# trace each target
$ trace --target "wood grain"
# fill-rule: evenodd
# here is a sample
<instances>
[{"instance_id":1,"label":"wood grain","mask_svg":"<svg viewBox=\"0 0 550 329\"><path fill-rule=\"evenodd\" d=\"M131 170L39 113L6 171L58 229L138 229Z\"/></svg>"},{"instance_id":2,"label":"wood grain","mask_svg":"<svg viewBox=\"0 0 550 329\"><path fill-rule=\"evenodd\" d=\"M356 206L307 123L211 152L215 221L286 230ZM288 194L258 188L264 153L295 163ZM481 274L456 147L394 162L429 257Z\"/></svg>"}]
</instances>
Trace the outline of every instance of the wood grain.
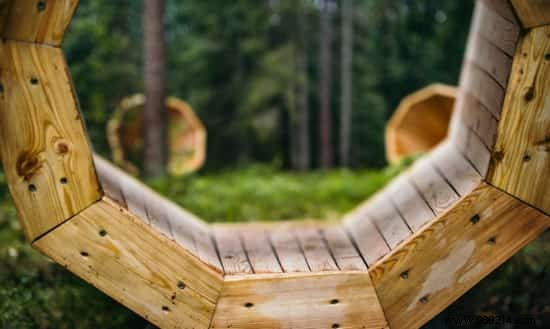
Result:
<instances>
[{"instance_id":1,"label":"wood grain","mask_svg":"<svg viewBox=\"0 0 550 329\"><path fill-rule=\"evenodd\" d=\"M5 0L0 3L0 35L5 39L16 40L34 43L42 43L55 46L59 46L63 40L63 37L78 4L78 0L62 0L48 1L26 0Z\"/></svg>"},{"instance_id":2,"label":"wood grain","mask_svg":"<svg viewBox=\"0 0 550 329\"><path fill-rule=\"evenodd\" d=\"M101 193L93 165L90 147L80 113L64 58L60 49L12 41L5 41L0 44L0 137L0 153L9 187L27 238L32 240L79 212L100 198Z\"/></svg>"},{"instance_id":3,"label":"wood grain","mask_svg":"<svg viewBox=\"0 0 550 329\"><path fill-rule=\"evenodd\" d=\"M322 237L318 228L303 228L295 232L308 264L312 272L333 271L337 271L338 268L327 246Z\"/></svg>"},{"instance_id":4,"label":"wood grain","mask_svg":"<svg viewBox=\"0 0 550 329\"><path fill-rule=\"evenodd\" d=\"M518 24L517 18L516 18L513 7L511 5L509 0L481 0L486 6L494 11L504 18L515 24Z\"/></svg>"},{"instance_id":5,"label":"wood grain","mask_svg":"<svg viewBox=\"0 0 550 329\"><path fill-rule=\"evenodd\" d=\"M310 270L306 261L305 256L301 250L300 246L293 232L292 228L276 228L269 231L269 237L275 251L281 264L283 271L288 273L301 272L309 272Z\"/></svg>"},{"instance_id":6,"label":"wood grain","mask_svg":"<svg viewBox=\"0 0 550 329\"><path fill-rule=\"evenodd\" d=\"M474 65L466 63L462 71L460 81L460 90L466 92L477 99L488 110L498 119L502 110L502 106L504 98L504 89L495 80L491 78L489 74Z\"/></svg>"},{"instance_id":7,"label":"wood grain","mask_svg":"<svg viewBox=\"0 0 550 329\"><path fill-rule=\"evenodd\" d=\"M386 322L367 272L344 272L332 273L328 272L324 274L296 274L270 275L246 277L231 277L226 280L212 323L212 329L241 328L261 329L302 328L307 329L330 328L367 328L378 329L386 327Z\"/></svg>"},{"instance_id":8,"label":"wood grain","mask_svg":"<svg viewBox=\"0 0 550 329\"><path fill-rule=\"evenodd\" d=\"M550 25L550 2L546 0L511 0L512 4L515 8L516 12L525 28L530 28L538 26L546 25Z\"/></svg>"},{"instance_id":9,"label":"wood grain","mask_svg":"<svg viewBox=\"0 0 550 329\"><path fill-rule=\"evenodd\" d=\"M550 25L530 30L522 41L515 58L509 90L505 102L503 115L498 130L495 152L488 177L489 182L528 203L537 207L550 214L550 194L548 190L550 183L550 61L548 57L550 53Z\"/></svg>"},{"instance_id":10,"label":"wood grain","mask_svg":"<svg viewBox=\"0 0 550 329\"><path fill-rule=\"evenodd\" d=\"M511 21L502 16L485 2L477 1L473 16L471 29L472 33L478 33L497 47L510 56L514 55L521 28L515 21Z\"/></svg>"},{"instance_id":11,"label":"wood grain","mask_svg":"<svg viewBox=\"0 0 550 329\"><path fill-rule=\"evenodd\" d=\"M236 234L240 234L243 242L243 246L252 266L254 273L276 273L283 272L275 253L270 243L268 233L266 230L260 229L249 229L247 230L237 230Z\"/></svg>"},{"instance_id":12,"label":"wood grain","mask_svg":"<svg viewBox=\"0 0 550 329\"><path fill-rule=\"evenodd\" d=\"M498 84L504 88L506 88L511 68L512 62L511 57L495 46L479 34L473 33L469 40L465 56L468 61L474 64L490 75Z\"/></svg>"},{"instance_id":13,"label":"wood grain","mask_svg":"<svg viewBox=\"0 0 550 329\"><path fill-rule=\"evenodd\" d=\"M157 232L109 199L104 198L34 243L35 247L96 287L156 325L163 328L208 328L223 282L222 276L205 265L178 245Z\"/></svg>"},{"instance_id":14,"label":"wood grain","mask_svg":"<svg viewBox=\"0 0 550 329\"><path fill-rule=\"evenodd\" d=\"M469 195L461 199L457 205L441 215L404 244L373 266L369 271L391 329L413 329L421 326L468 290L490 272L550 226L550 218L510 196L486 184L483 183ZM470 218L479 214L479 221L474 223Z\"/></svg>"},{"instance_id":15,"label":"wood grain","mask_svg":"<svg viewBox=\"0 0 550 329\"><path fill-rule=\"evenodd\" d=\"M487 147L487 148L492 149L494 145L496 137L498 121L490 111L478 100L469 93L467 92L461 92L457 102L456 108L457 114L467 128L477 135Z\"/></svg>"},{"instance_id":16,"label":"wood grain","mask_svg":"<svg viewBox=\"0 0 550 329\"><path fill-rule=\"evenodd\" d=\"M214 236L217 247L219 251L225 274L227 275L242 274L252 274L253 270L243 246L239 232L231 229L215 228L214 231Z\"/></svg>"},{"instance_id":17,"label":"wood grain","mask_svg":"<svg viewBox=\"0 0 550 329\"><path fill-rule=\"evenodd\" d=\"M430 156L434 164L440 172L453 187L455 191L457 191L460 196L464 196L471 192L481 182L482 178L472 165L462 156L454 144L448 142L435 149Z\"/></svg>"},{"instance_id":18,"label":"wood grain","mask_svg":"<svg viewBox=\"0 0 550 329\"><path fill-rule=\"evenodd\" d=\"M343 228L339 224L322 229L322 234L327 243L328 247L338 266L341 271L366 271L367 267L358 251Z\"/></svg>"},{"instance_id":19,"label":"wood grain","mask_svg":"<svg viewBox=\"0 0 550 329\"><path fill-rule=\"evenodd\" d=\"M428 205L411 183L408 175L400 175L391 182L388 187L388 194L397 209L413 232L417 231L429 221L435 217L435 215Z\"/></svg>"}]
</instances>

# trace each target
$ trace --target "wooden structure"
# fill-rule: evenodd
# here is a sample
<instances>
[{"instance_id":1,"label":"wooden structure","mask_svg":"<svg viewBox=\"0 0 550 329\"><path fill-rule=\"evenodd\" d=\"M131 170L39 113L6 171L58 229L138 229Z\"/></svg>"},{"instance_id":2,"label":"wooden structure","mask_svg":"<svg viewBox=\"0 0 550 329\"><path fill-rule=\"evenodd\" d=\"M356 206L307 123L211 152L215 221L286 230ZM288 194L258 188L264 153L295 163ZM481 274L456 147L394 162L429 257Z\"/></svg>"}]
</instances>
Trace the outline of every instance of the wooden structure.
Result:
<instances>
[{"instance_id":1,"label":"wooden structure","mask_svg":"<svg viewBox=\"0 0 550 329\"><path fill-rule=\"evenodd\" d=\"M409 95L403 99L386 126L385 132L386 154L387 160L391 163L395 163L404 157L429 151L441 142L446 138L456 96L457 88L442 84L433 84Z\"/></svg>"},{"instance_id":2,"label":"wooden structure","mask_svg":"<svg viewBox=\"0 0 550 329\"><path fill-rule=\"evenodd\" d=\"M28 240L39 250L161 328L418 328L550 226L550 140L550 12L543 1L481 0L477 2L448 139L415 163L413 167L344 218L342 223L246 224L209 226L104 161L92 155L65 61L59 45L76 6L77 0L40 1L28 0L7 0L0 15L0 153L10 190Z\"/></svg>"},{"instance_id":3,"label":"wooden structure","mask_svg":"<svg viewBox=\"0 0 550 329\"><path fill-rule=\"evenodd\" d=\"M171 175L178 176L197 171L203 166L206 156L206 128L187 103L175 97L169 97L166 101L166 108L168 112L168 140L169 152L168 171ZM137 94L122 100L107 125L107 137L115 164L135 175L139 175L140 169L130 161L132 155L140 160L143 158L143 140L142 136L143 124L143 111L145 103L145 95Z\"/></svg>"}]
</instances>

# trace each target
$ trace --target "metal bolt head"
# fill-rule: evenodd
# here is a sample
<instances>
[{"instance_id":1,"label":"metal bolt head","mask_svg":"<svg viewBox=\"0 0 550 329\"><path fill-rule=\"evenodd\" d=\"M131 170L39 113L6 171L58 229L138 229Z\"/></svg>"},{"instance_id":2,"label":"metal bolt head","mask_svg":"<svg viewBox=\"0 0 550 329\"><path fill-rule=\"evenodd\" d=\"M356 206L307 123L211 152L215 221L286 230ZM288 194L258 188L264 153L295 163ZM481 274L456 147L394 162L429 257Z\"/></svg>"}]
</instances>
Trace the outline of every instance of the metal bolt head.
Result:
<instances>
[{"instance_id":1,"label":"metal bolt head","mask_svg":"<svg viewBox=\"0 0 550 329\"><path fill-rule=\"evenodd\" d=\"M40 0L42 1L38 1L36 6L38 11L41 12L45 10L46 8L46 1L44 0Z\"/></svg>"},{"instance_id":2,"label":"metal bolt head","mask_svg":"<svg viewBox=\"0 0 550 329\"><path fill-rule=\"evenodd\" d=\"M475 214L475 215L471 217L470 222L473 224L475 224L479 222L480 218L479 214Z\"/></svg>"}]
</instances>

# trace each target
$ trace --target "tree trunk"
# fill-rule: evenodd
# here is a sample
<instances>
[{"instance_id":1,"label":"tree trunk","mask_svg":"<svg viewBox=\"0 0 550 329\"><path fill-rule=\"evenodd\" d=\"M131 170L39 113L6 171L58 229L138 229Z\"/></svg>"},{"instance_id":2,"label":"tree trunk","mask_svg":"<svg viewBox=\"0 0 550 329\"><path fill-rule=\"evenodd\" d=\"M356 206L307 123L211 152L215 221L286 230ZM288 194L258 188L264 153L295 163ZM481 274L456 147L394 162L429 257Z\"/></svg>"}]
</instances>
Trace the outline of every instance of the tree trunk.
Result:
<instances>
[{"instance_id":1,"label":"tree trunk","mask_svg":"<svg viewBox=\"0 0 550 329\"><path fill-rule=\"evenodd\" d=\"M321 167L325 169L332 167L332 150L331 135L332 121L330 109L331 95L331 38L331 28L330 15L328 5L330 0L321 0L320 25L320 112L320 159Z\"/></svg>"},{"instance_id":2,"label":"tree trunk","mask_svg":"<svg viewBox=\"0 0 550 329\"><path fill-rule=\"evenodd\" d=\"M144 30L145 74L145 93L146 99L144 111L144 172L147 177L158 177L164 175L166 166L167 141L166 132L167 111L165 109L165 61L164 28L164 0L144 0L143 24Z\"/></svg>"},{"instance_id":3,"label":"tree trunk","mask_svg":"<svg viewBox=\"0 0 550 329\"><path fill-rule=\"evenodd\" d=\"M341 100L340 138L340 161L342 166L347 167L350 163L350 149L351 133L352 111L352 67L353 45L353 0L343 0L342 5L342 31L341 66L341 79L342 83Z\"/></svg>"},{"instance_id":4,"label":"tree trunk","mask_svg":"<svg viewBox=\"0 0 550 329\"><path fill-rule=\"evenodd\" d=\"M309 111L309 85L307 65L306 26L306 16L301 7L297 16L298 38L297 43L296 64L297 74L296 95L297 106L296 107L296 130L297 158L296 169L303 171L309 170L310 166Z\"/></svg>"}]
</instances>

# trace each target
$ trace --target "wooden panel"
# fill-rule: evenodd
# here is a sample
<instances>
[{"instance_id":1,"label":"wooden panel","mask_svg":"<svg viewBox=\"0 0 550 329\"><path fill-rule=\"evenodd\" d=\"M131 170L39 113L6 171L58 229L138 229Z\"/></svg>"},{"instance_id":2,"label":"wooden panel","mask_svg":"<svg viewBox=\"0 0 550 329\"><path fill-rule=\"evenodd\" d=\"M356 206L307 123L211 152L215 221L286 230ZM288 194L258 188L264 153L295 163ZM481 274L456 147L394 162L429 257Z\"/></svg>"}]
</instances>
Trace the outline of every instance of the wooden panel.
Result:
<instances>
[{"instance_id":1,"label":"wooden panel","mask_svg":"<svg viewBox=\"0 0 550 329\"><path fill-rule=\"evenodd\" d=\"M389 252L389 247L379 231L365 212L365 207L361 206L344 217L343 224L345 228L354 241L363 257L369 266L374 263Z\"/></svg>"},{"instance_id":2,"label":"wooden panel","mask_svg":"<svg viewBox=\"0 0 550 329\"><path fill-rule=\"evenodd\" d=\"M243 278L231 277L225 283L212 324L213 329L239 328L262 329L298 328L308 329L329 328L367 328L378 329L387 327L387 325L367 272L340 273L308 274L257 276Z\"/></svg>"},{"instance_id":3,"label":"wooden panel","mask_svg":"<svg viewBox=\"0 0 550 329\"><path fill-rule=\"evenodd\" d=\"M548 25L550 24L550 2L546 0L510 0L515 8L516 12L520 19L524 27L529 28L537 26Z\"/></svg>"},{"instance_id":4,"label":"wooden panel","mask_svg":"<svg viewBox=\"0 0 550 329\"><path fill-rule=\"evenodd\" d=\"M406 243L386 257L369 270L391 329L412 329L420 327L468 290L480 280L517 251L549 227L550 218L510 196L483 183L472 193L462 200L454 207L422 230L418 232ZM479 221L471 221L475 215L479 215Z\"/></svg>"},{"instance_id":5,"label":"wooden panel","mask_svg":"<svg viewBox=\"0 0 550 329\"><path fill-rule=\"evenodd\" d=\"M308 272L310 271L304 255L292 230L283 228L277 229L270 230L269 237L280 262L284 272Z\"/></svg>"},{"instance_id":6,"label":"wooden panel","mask_svg":"<svg viewBox=\"0 0 550 329\"><path fill-rule=\"evenodd\" d=\"M498 131L494 160L488 177L489 182L550 214L550 194L548 190L550 182L550 54L550 25L529 31L522 42L515 58L509 92L505 101L504 111Z\"/></svg>"},{"instance_id":7,"label":"wooden panel","mask_svg":"<svg viewBox=\"0 0 550 329\"><path fill-rule=\"evenodd\" d=\"M481 181L481 177L472 165L463 157L452 143L445 143L431 154L430 157L435 165L446 179L453 187L458 192L460 196L464 196L471 192Z\"/></svg>"},{"instance_id":8,"label":"wooden panel","mask_svg":"<svg viewBox=\"0 0 550 329\"><path fill-rule=\"evenodd\" d=\"M498 123L494 116L490 113L486 107L468 92L461 92L460 96L457 101L457 112L464 124L479 136L483 143L489 148L493 147L495 141Z\"/></svg>"},{"instance_id":9,"label":"wooden panel","mask_svg":"<svg viewBox=\"0 0 550 329\"><path fill-rule=\"evenodd\" d=\"M504 98L504 89L484 71L473 65L466 63L461 74L460 89L467 92L478 100L497 118L499 118L502 109L502 105Z\"/></svg>"},{"instance_id":10,"label":"wooden panel","mask_svg":"<svg viewBox=\"0 0 550 329\"><path fill-rule=\"evenodd\" d=\"M62 42L65 31L71 21L74 12L78 4L78 0L57 0L53 1L21 0L5 0L0 5L0 31L2 38L24 41L34 43L45 43L50 45L59 46Z\"/></svg>"},{"instance_id":11,"label":"wooden panel","mask_svg":"<svg viewBox=\"0 0 550 329\"><path fill-rule=\"evenodd\" d=\"M10 190L27 238L32 240L72 216L99 199L101 194L93 166L90 148L63 55L59 49L9 41L0 43L0 142L0 152Z\"/></svg>"},{"instance_id":12,"label":"wooden panel","mask_svg":"<svg viewBox=\"0 0 550 329\"><path fill-rule=\"evenodd\" d=\"M458 200L458 196L448 183L440 175L436 170L431 160L425 157L417 161L408 173L409 173L411 180L421 195L426 201L435 214L440 214L445 211Z\"/></svg>"},{"instance_id":13,"label":"wooden panel","mask_svg":"<svg viewBox=\"0 0 550 329\"><path fill-rule=\"evenodd\" d=\"M387 189L378 194L369 200L367 204L367 210L366 208L367 215L380 232L391 249L392 249L407 238L412 233L402 217L397 211L389 198Z\"/></svg>"},{"instance_id":14,"label":"wooden panel","mask_svg":"<svg viewBox=\"0 0 550 329\"><path fill-rule=\"evenodd\" d=\"M516 44L518 40L520 32L520 27L513 22L506 19L495 11L488 7L484 2L478 1L474 12L474 16L472 22L472 32L481 34L481 35L510 56L514 55Z\"/></svg>"},{"instance_id":15,"label":"wooden panel","mask_svg":"<svg viewBox=\"0 0 550 329\"><path fill-rule=\"evenodd\" d=\"M322 233L333 256L340 270L345 271L366 271L367 269L366 265L344 229L340 225L328 227L322 230Z\"/></svg>"},{"instance_id":16,"label":"wooden panel","mask_svg":"<svg viewBox=\"0 0 550 329\"><path fill-rule=\"evenodd\" d=\"M214 245L209 227L197 217L176 205L158 194L145 185L138 181L99 156L95 155L94 159L98 172L100 182L107 196L114 199L138 218L149 224L167 237L175 241L187 250L217 270L222 272L222 267Z\"/></svg>"},{"instance_id":17,"label":"wooden panel","mask_svg":"<svg viewBox=\"0 0 550 329\"><path fill-rule=\"evenodd\" d=\"M252 274L253 270L243 247L239 232L234 230L221 228L214 228L214 234L215 240L219 251L225 274Z\"/></svg>"},{"instance_id":18,"label":"wooden panel","mask_svg":"<svg viewBox=\"0 0 550 329\"><path fill-rule=\"evenodd\" d=\"M388 187L388 193L393 203L397 208L410 228L415 232L421 228L422 226L435 217L435 215L428 205L411 183L408 175L401 175L392 181Z\"/></svg>"},{"instance_id":19,"label":"wooden panel","mask_svg":"<svg viewBox=\"0 0 550 329\"><path fill-rule=\"evenodd\" d=\"M479 137L474 132L470 131L468 140L468 144L465 150L465 155L471 162L481 176L484 177L486 176L489 164L491 157L491 152Z\"/></svg>"},{"instance_id":20,"label":"wooden panel","mask_svg":"<svg viewBox=\"0 0 550 329\"><path fill-rule=\"evenodd\" d=\"M510 0L481 0L486 6L494 11L504 18L515 24L518 24L517 21L514 11L509 1Z\"/></svg>"},{"instance_id":21,"label":"wooden panel","mask_svg":"<svg viewBox=\"0 0 550 329\"><path fill-rule=\"evenodd\" d=\"M512 63L511 57L495 46L478 34L473 34L468 44L468 47L466 53L466 59L480 68L491 76L501 86L505 88L507 85Z\"/></svg>"},{"instance_id":22,"label":"wooden panel","mask_svg":"<svg viewBox=\"0 0 550 329\"><path fill-rule=\"evenodd\" d=\"M339 269L336 264L320 234L319 229L315 228L301 228L295 232L308 264L312 272L331 271L335 271Z\"/></svg>"},{"instance_id":23,"label":"wooden panel","mask_svg":"<svg viewBox=\"0 0 550 329\"><path fill-rule=\"evenodd\" d=\"M35 242L34 246L54 260L156 325L165 328L208 328L223 282L222 276L199 261L176 244L158 233L110 200L103 199Z\"/></svg>"},{"instance_id":24,"label":"wooden panel","mask_svg":"<svg viewBox=\"0 0 550 329\"><path fill-rule=\"evenodd\" d=\"M244 230L240 229L244 248L247 254L253 269L254 273L277 273L282 272L282 269L271 245L266 231L262 229L254 229Z\"/></svg>"}]
</instances>

